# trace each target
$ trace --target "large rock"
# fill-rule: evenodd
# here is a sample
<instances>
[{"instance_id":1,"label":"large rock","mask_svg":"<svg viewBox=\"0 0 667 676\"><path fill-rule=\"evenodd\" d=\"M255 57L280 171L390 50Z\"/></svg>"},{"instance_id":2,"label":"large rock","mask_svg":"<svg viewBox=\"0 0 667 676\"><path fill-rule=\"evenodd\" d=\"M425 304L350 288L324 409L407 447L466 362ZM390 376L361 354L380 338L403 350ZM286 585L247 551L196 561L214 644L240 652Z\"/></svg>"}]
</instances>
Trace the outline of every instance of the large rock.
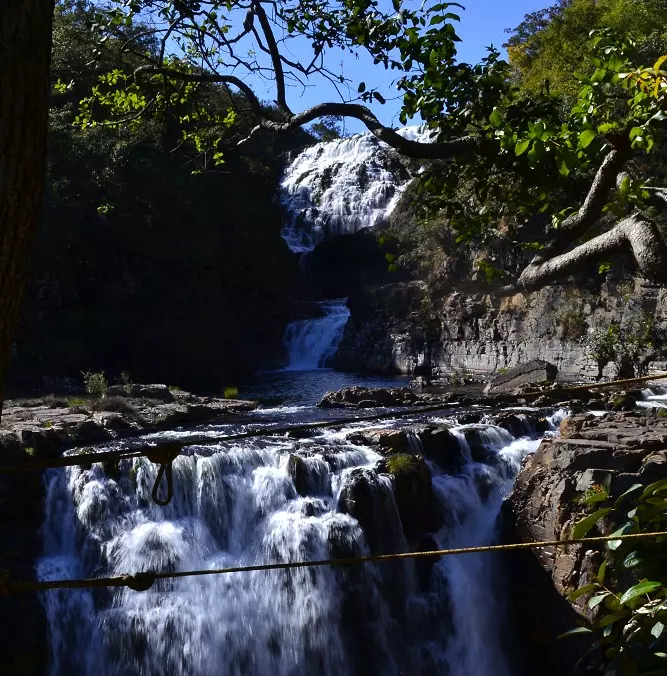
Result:
<instances>
[{"instance_id":1,"label":"large rock","mask_svg":"<svg viewBox=\"0 0 667 676\"><path fill-rule=\"evenodd\" d=\"M665 476L667 464L667 419L658 417L654 412L607 413L604 417L577 415L560 425L564 437L543 440L538 450L527 459L516 480L514 490L502 509L506 541L560 540L569 534L574 524L591 509L577 501L582 493L611 475L611 495L618 495L635 483L646 485ZM601 561L602 545L552 547L504 555L512 596L515 600L513 617L516 637L526 636L526 641L517 651L525 657L525 665L516 671L519 675L534 673L535 659L546 660L544 674L552 675L573 673L574 665L586 650L585 643L556 641L557 634L577 626L577 615L587 615L586 596L571 604L564 599L568 593L591 580ZM603 521L598 524L597 532L608 535L614 524Z\"/></svg>"},{"instance_id":2,"label":"large rock","mask_svg":"<svg viewBox=\"0 0 667 676\"><path fill-rule=\"evenodd\" d=\"M434 511L431 473L423 457L406 454L398 454L389 457L386 462L387 471L392 477L394 485L394 494L405 536L409 540L414 540L423 536L434 529Z\"/></svg>"},{"instance_id":3,"label":"large rock","mask_svg":"<svg viewBox=\"0 0 667 676\"><path fill-rule=\"evenodd\" d=\"M512 368L501 374L493 378L487 385L485 389L485 393L495 393L510 392L523 385L550 383L554 381L558 373L557 366L545 361L536 359Z\"/></svg>"}]
</instances>

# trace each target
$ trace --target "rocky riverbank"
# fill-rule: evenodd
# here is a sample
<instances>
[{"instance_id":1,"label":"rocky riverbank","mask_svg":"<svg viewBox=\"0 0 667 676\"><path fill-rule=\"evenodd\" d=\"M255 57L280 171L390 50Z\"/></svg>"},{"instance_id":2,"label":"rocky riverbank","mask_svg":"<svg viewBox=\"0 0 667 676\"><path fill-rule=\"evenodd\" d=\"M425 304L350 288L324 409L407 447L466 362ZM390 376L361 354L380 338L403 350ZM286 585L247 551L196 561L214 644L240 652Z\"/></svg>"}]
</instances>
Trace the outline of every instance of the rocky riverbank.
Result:
<instances>
[{"instance_id":1,"label":"rocky riverbank","mask_svg":"<svg viewBox=\"0 0 667 676\"><path fill-rule=\"evenodd\" d=\"M53 455L71 447L104 442L177 427L212 422L249 412L257 406L256 402L195 395L185 391L169 389L164 385L134 385L126 390L121 387L110 388L109 393L101 397L61 397L53 395L39 399L10 401L6 402L0 427L1 445L7 446L12 436L14 443L28 449L36 456Z\"/></svg>"},{"instance_id":2,"label":"rocky riverbank","mask_svg":"<svg viewBox=\"0 0 667 676\"><path fill-rule=\"evenodd\" d=\"M610 480L610 495L619 496L633 484L647 485L667 476L667 408L648 410L634 410L597 416L586 414L572 416L561 423L561 438L544 439L536 453L527 458L502 511L506 542L562 539L569 535L574 524L595 508L578 502L583 493ZM535 665L540 664L540 673L548 675L573 674L574 665L588 647L585 640L556 641L557 635L575 627L587 613L585 596L572 604L564 599L573 590L590 581L600 565L603 545L547 548L504 555L505 564L510 582L513 620L517 626L520 645L516 652L524 657L524 674L535 674ZM603 521L591 534L609 535L611 524Z\"/></svg>"}]
</instances>

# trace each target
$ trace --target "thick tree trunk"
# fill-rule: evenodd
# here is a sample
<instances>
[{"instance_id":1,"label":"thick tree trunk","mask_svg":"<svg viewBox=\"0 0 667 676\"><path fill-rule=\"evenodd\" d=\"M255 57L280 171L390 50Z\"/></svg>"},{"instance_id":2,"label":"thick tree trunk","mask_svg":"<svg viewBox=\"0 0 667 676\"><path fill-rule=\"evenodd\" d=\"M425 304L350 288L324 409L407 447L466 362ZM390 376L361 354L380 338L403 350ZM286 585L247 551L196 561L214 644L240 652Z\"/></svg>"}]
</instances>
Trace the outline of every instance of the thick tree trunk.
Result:
<instances>
[{"instance_id":1,"label":"thick tree trunk","mask_svg":"<svg viewBox=\"0 0 667 676\"><path fill-rule=\"evenodd\" d=\"M0 0L0 415L2 407L6 374L28 273L28 267L40 215L45 177L51 35L54 0Z\"/></svg>"}]
</instances>

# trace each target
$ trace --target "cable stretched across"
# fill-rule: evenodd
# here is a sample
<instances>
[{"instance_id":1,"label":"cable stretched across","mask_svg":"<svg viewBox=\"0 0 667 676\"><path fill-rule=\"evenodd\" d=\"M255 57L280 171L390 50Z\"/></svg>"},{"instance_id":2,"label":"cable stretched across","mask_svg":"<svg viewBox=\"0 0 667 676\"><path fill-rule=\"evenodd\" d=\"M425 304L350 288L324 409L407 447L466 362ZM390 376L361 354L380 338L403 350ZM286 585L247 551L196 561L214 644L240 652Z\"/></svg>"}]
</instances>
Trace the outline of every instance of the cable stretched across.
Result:
<instances>
[{"instance_id":1,"label":"cable stretched across","mask_svg":"<svg viewBox=\"0 0 667 676\"><path fill-rule=\"evenodd\" d=\"M390 411L371 415L344 418L270 428L258 428L235 434L213 438L209 437L192 437L183 442L169 441L153 445L147 444L145 448L136 451L124 450L103 451L94 453L83 453L55 458L41 459L20 463L0 465L0 474L29 472L102 462L115 461L146 456L159 451L162 446L172 447L178 444L181 449L197 445L204 445L264 436L273 436L314 429L343 426L363 422L394 418L410 417L424 413L440 411L456 407L456 403L441 403L433 406L416 407L403 411ZM549 392L563 394L571 392L667 379L667 373L614 381L603 383L594 383L561 388ZM524 397L541 396L545 391L539 391L520 395Z\"/></svg>"},{"instance_id":2,"label":"cable stretched across","mask_svg":"<svg viewBox=\"0 0 667 676\"><path fill-rule=\"evenodd\" d=\"M145 572L105 578L71 579L44 581L13 581L8 573L0 571L0 595L27 592L41 592L58 589L104 588L125 587L139 592L149 590L156 580L214 575L301 568L312 568L332 565L343 566L383 562L402 559L428 558L476 553L485 553L534 549L539 548L598 543L621 540L634 540L667 537L667 531L657 532L545 541L482 546L419 552L414 552L307 561L275 563L214 569L168 572Z\"/></svg>"}]
</instances>

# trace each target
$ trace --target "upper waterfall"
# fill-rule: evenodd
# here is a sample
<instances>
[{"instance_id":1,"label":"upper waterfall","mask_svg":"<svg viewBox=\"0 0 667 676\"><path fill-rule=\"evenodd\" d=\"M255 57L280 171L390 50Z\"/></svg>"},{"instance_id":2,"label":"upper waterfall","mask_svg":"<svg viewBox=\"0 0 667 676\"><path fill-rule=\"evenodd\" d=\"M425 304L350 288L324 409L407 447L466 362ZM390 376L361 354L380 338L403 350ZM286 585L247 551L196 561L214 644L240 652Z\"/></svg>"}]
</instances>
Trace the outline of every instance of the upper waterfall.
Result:
<instances>
[{"instance_id":1,"label":"upper waterfall","mask_svg":"<svg viewBox=\"0 0 667 676\"><path fill-rule=\"evenodd\" d=\"M392 149L380 141L370 132L313 145L296 156L287 167L281 183L281 198L287 214L282 235L292 251L299 253L310 251L326 236L353 233L363 228L374 227L385 223L411 177L407 163ZM407 127L398 131L409 139L427 141L430 133L420 127Z\"/></svg>"}]
</instances>

